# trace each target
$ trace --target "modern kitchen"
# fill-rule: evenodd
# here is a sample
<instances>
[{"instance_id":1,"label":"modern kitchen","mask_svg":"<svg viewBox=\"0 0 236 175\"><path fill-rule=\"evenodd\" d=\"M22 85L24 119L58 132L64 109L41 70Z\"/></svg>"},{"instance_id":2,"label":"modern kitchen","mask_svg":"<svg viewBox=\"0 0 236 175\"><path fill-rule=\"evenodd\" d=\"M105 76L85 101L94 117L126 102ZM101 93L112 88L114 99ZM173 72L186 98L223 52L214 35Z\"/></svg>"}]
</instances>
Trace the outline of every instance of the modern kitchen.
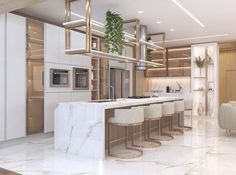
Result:
<instances>
[{"instance_id":1,"label":"modern kitchen","mask_svg":"<svg viewBox=\"0 0 236 175\"><path fill-rule=\"evenodd\" d=\"M233 24L236 13L232 5L235 1L224 2L211 0L189 1L185 0L149 1L138 0L135 4L133 1L77 0L1 0L0 5L0 141L0 174L7 175L59 175L63 174L114 175L118 174L181 175L236 174L235 162L236 126L236 85L235 81L236 71L236 31ZM209 7L215 5L213 12L209 13Z\"/></svg>"}]
</instances>

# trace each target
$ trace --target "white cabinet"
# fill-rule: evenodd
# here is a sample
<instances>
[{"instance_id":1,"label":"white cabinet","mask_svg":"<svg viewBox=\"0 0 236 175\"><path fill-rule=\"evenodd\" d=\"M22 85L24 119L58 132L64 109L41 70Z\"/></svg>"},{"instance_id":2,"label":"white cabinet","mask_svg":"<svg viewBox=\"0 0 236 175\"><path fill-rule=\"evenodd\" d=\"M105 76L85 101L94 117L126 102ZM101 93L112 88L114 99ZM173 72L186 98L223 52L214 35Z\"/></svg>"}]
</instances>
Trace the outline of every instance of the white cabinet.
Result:
<instances>
[{"instance_id":1,"label":"white cabinet","mask_svg":"<svg viewBox=\"0 0 236 175\"><path fill-rule=\"evenodd\" d=\"M7 56L6 77L7 83L6 94L7 100L6 106L7 104L6 113L7 114L6 121L6 128L7 138L5 139L10 139L22 137L26 135L26 18L11 14L7 14L7 50L6 52Z\"/></svg>"},{"instance_id":2,"label":"white cabinet","mask_svg":"<svg viewBox=\"0 0 236 175\"><path fill-rule=\"evenodd\" d=\"M65 51L65 33L64 28L48 24L45 24L44 28L45 32L44 36L45 46L45 62L51 63L62 64L70 64L71 62L71 56L66 54L65 55L64 49Z\"/></svg>"},{"instance_id":3,"label":"white cabinet","mask_svg":"<svg viewBox=\"0 0 236 175\"><path fill-rule=\"evenodd\" d=\"M59 57L60 41L60 37L59 39L60 32L59 27L53 25L47 24L45 24L44 29L44 35L45 57L45 61L48 62L57 62Z\"/></svg>"},{"instance_id":4,"label":"white cabinet","mask_svg":"<svg viewBox=\"0 0 236 175\"><path fill-rule=\"evenodd\" d=\"M58 103L74 101L80 101L84 100L85 101L90 100L91 96L91 92L88 90L80 91L73 90L73 80L72 82L73 74L73 67L78 67L90 69L91 67L91 57L86 56L82 55L68 55L64 53L65 47L65 32L64 28L48 24L45 24L44 28L45 30L44 36L45 56L44 58L45 62L44 73L45 71L44 78L45 82L44 91L44 132L49 132L54 131L54 112L55 108L58 104ZM70 87L50 87L50 69L61 69L70 70ZM81 48L85 47L85 35L78 32L72 31L71 34L72 35L71 39L72 39L71 43L72 48Z\"/></svg>"},{"instance_id":5,"label":"white cabinet","mask_svg":"<svg viewBox=\"0 0 236 175\"><path fill-rule=\"evenodd\" d=\"M4 58L5 56L4 52L5 48L4 45L5 39L4 35L5 31L5 15L0 15L0 39L1 37L0 44L0 141L4 140L5 132L5 99L4 90L5 90L4 86L5 78L4 79L5 73L4 63L5 64Z\"/></svg>"}]
</instances>

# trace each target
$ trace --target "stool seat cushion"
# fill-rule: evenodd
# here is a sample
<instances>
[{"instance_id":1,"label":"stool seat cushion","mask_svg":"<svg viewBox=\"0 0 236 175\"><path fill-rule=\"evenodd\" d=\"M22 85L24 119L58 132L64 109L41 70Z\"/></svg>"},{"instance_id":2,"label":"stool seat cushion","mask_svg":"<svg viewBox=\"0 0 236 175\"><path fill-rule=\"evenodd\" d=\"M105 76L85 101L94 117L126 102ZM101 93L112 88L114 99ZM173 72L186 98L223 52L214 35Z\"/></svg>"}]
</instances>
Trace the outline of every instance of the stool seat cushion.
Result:
<instances>
[{"instance_id":1,"label":"stool seat cushion","mask_svg":"<svg viewBox=\"0 0 236 175\"><path fill-rule=\"evenodd\" d=\"M114 113L114 117L109 118L108 122L111 123L115 124L128 125L136 124L144 122L144 109L141 107L135 107L137 108L125 109L115 109Z\"/></svg>"},{"instance_id":2,"label":"stool seat cushion","mask_svg":"<svg viewBox=\"0 0 236 175\"><path fill-rule=\"evenodd\" d=\"M160 104L152 104L154 105L146 106L144 108L144 119L158 119L162 117L162 105Z\"/></svg>"},{"instance_id":3,"label":"stool seat cushion","mask_svg":"<svg viewBox=\"0 0 236 175\"><path fill-rule=\"evenodd\" d=\"M167 103L163 103L162 106L162 115L164 116L173 115L175 111L174 110L174 102L165 102Z\"/></svg>"},{"instance_id":4,"label":"stool seat cushion","mask_svg":"<svg viewBox=\"0 0 236 175\"><path fill-rule=\"evenodd\" d=\"M181 101L175 101L174 103L175 105L174 104L175 113L182 112L184 111L185 105L183 100Z\"/></svg>"}]
</instances>

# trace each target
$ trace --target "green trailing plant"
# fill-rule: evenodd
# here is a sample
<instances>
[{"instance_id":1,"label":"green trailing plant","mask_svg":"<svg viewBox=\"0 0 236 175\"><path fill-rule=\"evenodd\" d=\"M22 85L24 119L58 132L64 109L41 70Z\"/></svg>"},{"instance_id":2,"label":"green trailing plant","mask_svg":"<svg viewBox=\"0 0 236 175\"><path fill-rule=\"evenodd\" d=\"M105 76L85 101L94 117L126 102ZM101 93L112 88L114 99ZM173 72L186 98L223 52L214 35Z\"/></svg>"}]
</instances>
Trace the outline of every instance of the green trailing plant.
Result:
<instances>
[{"instance_id":1,"label":"green trailing plant","mask_svg":"<svg viewBox=\"0 0 236 175\"><path fill-rule=\"evenodd\" d=\"M147 61L151 61L152 59L152 49L147 49Z\"/></svg>"},{"instance_id":2,"label":"green trailing plant","mask_svg":"<svg viewBox=\"0 0 236 175\"><path fill-rule=\"evenodd\" d=\"M108 50L109 51L113 53L118 53L116 54L122 55L122 51L124 47L123 44L124 38L124 34L123 29L124 31L123 25L123 21L122 17L118 14L114 12L112 12L108 10L106 13L106 22L105 29L106 27L105 36L105 46Z\"/></svg>"},{"instance_id":3,"label":"green trailing plant","mask_svg":"<svg viewBox=\"0 0 236 175\"><path fill-rule=\"evenodd\" d=\"M195 57L195 63L200 70L200 77L201 75L201 69L204 67L205 63L205 59L201 59L201 57L199 56L197 57Z\"/></svg>"}]
</instances>

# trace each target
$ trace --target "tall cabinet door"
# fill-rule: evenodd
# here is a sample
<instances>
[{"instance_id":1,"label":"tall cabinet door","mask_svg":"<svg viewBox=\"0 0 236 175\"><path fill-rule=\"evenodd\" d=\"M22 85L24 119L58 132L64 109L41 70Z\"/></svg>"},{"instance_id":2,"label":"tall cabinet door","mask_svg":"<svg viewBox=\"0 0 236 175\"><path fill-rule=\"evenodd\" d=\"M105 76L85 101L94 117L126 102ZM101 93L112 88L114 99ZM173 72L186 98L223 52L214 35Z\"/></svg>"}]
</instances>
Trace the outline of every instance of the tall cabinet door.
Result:
<instances>
[{"instance_id":1,"label":"tall cabinet door","mask_svg":"<svg viewBox=\"0 0 236 175\"><path fill-rule=\"evenodd\" d=\"M6 112L7 116L7 125L6 127L7 139L11 139L26 136L26 18L22 17L11 14L7 14L7 68L6 66L7 72L7 104Z\"/></svg>"},{"instance_id":2,"label":"tall cabinet door","mask_svg":"<svg viewBox=\"0 0 236 175\"><path fill-rule=\"evenodd\" d=\"M5 38L4 40L5 19L5 15L0 15L0 49L0 141L4 140L5 126L5 114L4 110L5 106L4 91L4 83L5 79L4 78L5 74L4 63L5 65L4 58L4 46Z\"/></svg>"}]
</instances>

